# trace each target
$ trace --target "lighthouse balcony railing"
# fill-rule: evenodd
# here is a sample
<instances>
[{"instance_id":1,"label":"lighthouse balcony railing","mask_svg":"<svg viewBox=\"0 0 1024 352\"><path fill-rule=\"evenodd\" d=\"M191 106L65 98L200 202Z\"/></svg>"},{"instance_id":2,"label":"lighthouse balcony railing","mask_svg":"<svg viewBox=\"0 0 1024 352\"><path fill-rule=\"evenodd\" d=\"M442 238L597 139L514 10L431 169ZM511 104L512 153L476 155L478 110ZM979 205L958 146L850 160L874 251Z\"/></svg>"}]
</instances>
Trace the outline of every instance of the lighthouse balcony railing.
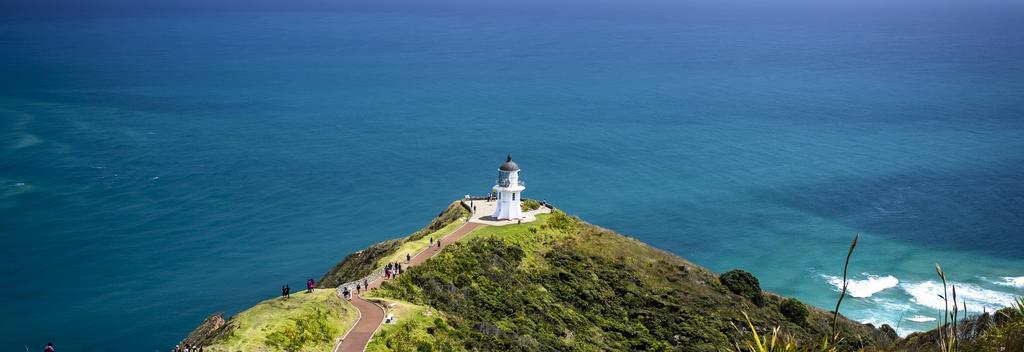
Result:
<instances>
[{"instance_id":1,"label":"lighthouse balcony railing","mask_svg":"<svg viewBox=\"0 0 1024 352\"><path fill-rule=\"evenodd\" d=\"M497 184L501 187L508 187L511 185L511 181L506 179L504 180L499 180ZM520 180L515 183L519 186L526 187L526 183L524 181Z\"/></svg>"}]
</instances>

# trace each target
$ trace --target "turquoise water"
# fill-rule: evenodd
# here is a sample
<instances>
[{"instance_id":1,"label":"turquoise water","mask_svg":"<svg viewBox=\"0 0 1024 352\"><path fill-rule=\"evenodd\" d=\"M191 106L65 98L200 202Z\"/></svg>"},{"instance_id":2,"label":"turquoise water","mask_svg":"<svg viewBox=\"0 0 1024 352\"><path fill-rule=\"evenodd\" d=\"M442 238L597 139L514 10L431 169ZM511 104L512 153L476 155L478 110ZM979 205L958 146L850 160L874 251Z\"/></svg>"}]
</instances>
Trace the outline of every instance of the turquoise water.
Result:
<instances>
[{"instance_id":1,"label":"turquoise water","mask_svg":"<svg viewBox=\"0 0 1024 352\"><path fill-rule=\"evenodd\" d=\"M283 282L299 287L354 250L419 229L454 198L487 191L506 152L514 155L529 186L524 195L550 201L589 221L638 238L720 272L742 267L758 275L764 288L828 308L838 295L833 282L852 236L862 234L852 265L854 298L845 301L843 313L858 320L899 325L901 333L933 327L937 315L935 262L942 264L974 312L1001 306L1024 290L1024 65L1024 21L1019 7L950 8L930 10L879 9L804 11L770 8L742 14L716 9L591 11L444 9L357 9L322 12L217 12L18 19L0 23L0 255L6 286L0 293L0 350L40 349L49 340L66 350L165 350L213 311L235 312L274 295Z\"/></svg>"}]
</instances>

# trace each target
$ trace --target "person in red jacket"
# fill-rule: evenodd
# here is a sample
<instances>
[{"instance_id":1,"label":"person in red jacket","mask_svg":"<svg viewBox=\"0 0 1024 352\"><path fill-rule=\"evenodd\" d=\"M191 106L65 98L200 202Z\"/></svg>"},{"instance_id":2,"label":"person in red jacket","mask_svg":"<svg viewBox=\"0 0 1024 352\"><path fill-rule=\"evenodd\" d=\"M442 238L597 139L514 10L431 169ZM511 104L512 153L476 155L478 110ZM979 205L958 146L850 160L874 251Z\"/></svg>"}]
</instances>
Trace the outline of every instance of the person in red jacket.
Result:
<instances>
[{"instance_id":1,"label":"person in red jacket","mask_svg":"<svg viewBox=\"0 0 1024 352\"><path fill-rule=\"evenodd\" d=\"M44 350L44 352L54 352L54 346L52 342L49 342L46 346Z\"/></svg>"},{"instance_id":2,"label":"person in red jacket","mask_svg":"<svg viewBox=\"0 0 1024 352\"><path fill-rule=\"evenodd\" d=\"M315 282L313 278L310 278L307 282L307 293L312 293L315 286Z\"/></svg>"}]
</instances>

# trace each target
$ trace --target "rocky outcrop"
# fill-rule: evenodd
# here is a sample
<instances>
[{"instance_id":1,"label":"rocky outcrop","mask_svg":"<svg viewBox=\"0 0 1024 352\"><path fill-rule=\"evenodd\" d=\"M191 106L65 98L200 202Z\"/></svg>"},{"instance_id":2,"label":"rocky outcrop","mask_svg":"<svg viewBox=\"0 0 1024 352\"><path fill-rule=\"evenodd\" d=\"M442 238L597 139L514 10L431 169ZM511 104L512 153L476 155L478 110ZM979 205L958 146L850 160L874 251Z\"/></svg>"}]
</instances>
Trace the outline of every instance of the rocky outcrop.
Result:
<instances>
[{"instance_id":1,"label":"rocky outcrop","mask_svg":"<svg viewBox=\"0 0 1024 352\"><path fill-rule=\"evenodd\" d=\"M196 329L192 331L182 343L186 345L208 346L219 337L229 333L231 329L227 324L222 312L217 312L207 317Z\"/></svg>"}]
</instances>

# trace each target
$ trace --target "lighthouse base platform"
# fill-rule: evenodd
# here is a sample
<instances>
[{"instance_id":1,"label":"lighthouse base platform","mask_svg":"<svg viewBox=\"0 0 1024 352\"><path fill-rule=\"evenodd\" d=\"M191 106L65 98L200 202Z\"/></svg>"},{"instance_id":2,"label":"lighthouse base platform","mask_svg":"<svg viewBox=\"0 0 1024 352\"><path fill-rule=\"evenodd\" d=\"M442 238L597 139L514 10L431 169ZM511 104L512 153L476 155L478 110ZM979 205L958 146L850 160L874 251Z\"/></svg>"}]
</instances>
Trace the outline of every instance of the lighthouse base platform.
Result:
<instances>
[{"instance_id":1,"label":"lighthouse base platform","mask_svg":"<svg viewBox=\"0 0 1024 352\"><path fill-rule=\"evenodd\" d=\"M538 214L550 213L551 209L545 207L541 207L535 210L524 212L522 220L498 220L492 216L497 208L497 201L473 200L472 202L464 200L463 202L467 205L471 204L476 207L476 211L471 216L469 222L479 223L494 226L501 226L522 223L527 223L535 221Z\"/></svg>"}]
</instances>

